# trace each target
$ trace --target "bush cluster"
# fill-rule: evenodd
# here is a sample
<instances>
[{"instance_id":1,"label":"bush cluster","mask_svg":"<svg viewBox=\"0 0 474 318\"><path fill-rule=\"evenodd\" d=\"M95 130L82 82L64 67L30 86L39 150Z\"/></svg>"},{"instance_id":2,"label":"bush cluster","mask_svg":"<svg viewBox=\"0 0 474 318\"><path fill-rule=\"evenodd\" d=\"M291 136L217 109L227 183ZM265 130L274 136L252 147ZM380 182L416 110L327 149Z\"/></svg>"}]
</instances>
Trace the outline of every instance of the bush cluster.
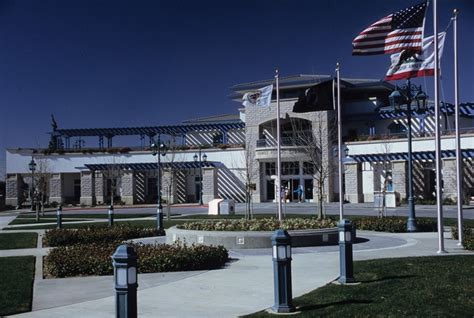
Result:
<instances>
[{"instance_id":1,"label":"bush cluster","mask_svg":"<svg viewBox=\"0 0 474 318\"><path fill-rule=\"evenodd\" d=\"M138 255L138 272L143 273L215 269L224 266L228 259L228 252L223 246L213 247L215 246L195 245L188 246L178 242L172 245L161 244L159 245L153 245L131 244L134 248ZM92 275L113 275L113 269L111 257L118 245L113 243L103 244L97 244L79 245L58 247L51 250L44 260L46 276L59 277L85 276Z\"/></svg>"},{"instance_id":2,"label":"bush cluster","mask_svg":"<svg viewBox=\"0 0 474 318\"><path fill-rule=\"evenodd\" d=\"M465 249L470 250L474 250L474 228L466 227L464 225L463 230L463 245ZM458 228L458 226L451 227L452 237L454 240L458 240Z\"/></svg>"},{"instance_id":3,"label":"bush cluster","mask_svg":"<svg viewBox=\"0 0 474 318\"><path fill-rule=\"evenodd\" d=\"M359 218L354 221L355 226L359 230L365 230L387 232L395 233L399 233L406 232L407 228L407 218L405 217L390 216L381 218L365 217ZM417 219L417 232L433 232L437 231L437 226L436 222L432 220L422 219Z\"/></svg>"},{"instance_id":4,"label":"bush cluster","mask_svg":"<svg viewBox=\"0 0 474 318\"><path fill-rule=\"evenodd\" d=\"M258 219L253 219L249 220L245 219L227 219L215 221L215 220L192 222L188 222L178 225L177 228L189 230L220 231L272 231L281 228L279 221L275 218L260 218ZM315 218L289 218L284 220L282 228L288 230L296 230L313 229L328 228L337 226L337 222L331 218L319 220Z\"/></svg>"},{"instance_id":5,"label":"bush cluster","mask_svg":"<svg viewBox=\"0 0 474 318\"><path fill-rule=\"evenodd\" d=\"M111 227L100 227L96 226L80 229L72 230L74 229L54 229L46 231L44 238L44 244L51 247L76 245L81 244L115 243L134 238L148 237L155 236L164 235L164 233L160 233L157 229L149 228L125 226L126 225L118 225Z\"/></svg>"}]
</instances>

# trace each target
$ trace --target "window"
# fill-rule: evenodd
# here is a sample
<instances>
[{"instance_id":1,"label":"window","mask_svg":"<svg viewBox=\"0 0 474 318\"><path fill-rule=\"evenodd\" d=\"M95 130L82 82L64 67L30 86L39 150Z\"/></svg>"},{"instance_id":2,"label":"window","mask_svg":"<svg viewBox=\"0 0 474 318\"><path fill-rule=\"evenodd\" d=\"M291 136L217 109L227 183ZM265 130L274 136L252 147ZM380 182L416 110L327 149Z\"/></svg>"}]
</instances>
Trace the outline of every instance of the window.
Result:
<instances>
[{"instance_id":1,"label":"window","mask_svg":"<svg viewBox=\"0 0 474 318\"><path fill-rule=\"evenodd\" d=\"M390 134L398 134L403 133L406 131L406 127L400 123L396 122L392 122L388 127Z\"/></svg>"},{"instance_id":2,"label":"window","mask_svg":"<svg viewBox=\"0 0 474 318\"><path fill-rule=\"evenodd\" d=\"M273 161L273 163L265 163L265 175L268 176L276 175L276 165Z\"/></svg>"},{"instance_id":3,"label":"window","mask_svg":"<svg viewBox=\"0 0 474 318\"><path fill-rule=\"evenodd\" d=\"M313 164L309 162L304 162L303 165L303 174L306 175L313 175L315 170Z\"/></svg>"},{"instance_id":4,"label":"window","mask_svg":"<svg viewBox=\"0 0 474 318\"><path fill-rule=\"evenodd\" d=\"M282 165L282 175L299 175L299 162L283 162Z\"/></svg>"}]
</instances>

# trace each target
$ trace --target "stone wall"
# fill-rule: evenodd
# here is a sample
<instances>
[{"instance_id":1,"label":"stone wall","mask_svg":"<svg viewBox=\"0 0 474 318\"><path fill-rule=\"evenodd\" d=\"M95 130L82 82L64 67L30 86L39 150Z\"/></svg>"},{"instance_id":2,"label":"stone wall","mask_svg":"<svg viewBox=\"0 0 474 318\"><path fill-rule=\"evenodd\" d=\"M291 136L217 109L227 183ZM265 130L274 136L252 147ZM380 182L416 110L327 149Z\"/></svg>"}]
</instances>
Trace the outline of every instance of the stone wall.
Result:
<instances>
[{"instance_id":1,"label":"stone wall","mask_svg":"<svg viewBox=\"0 0 474 318\"><path fill-rule=\"evenodd\" d=\"M135 203L135 175L133 171L123 171L121 178L121 200L126 203L124 204L131 205Z\"/></svg>"},{"instance_id":2,"label":"stone wall","mask_svg":"<svg viewBox=\"0 0 474 318\"><path fill-rule=\"evenodd\" d=\"M347 200L351 203L359 203L363 202L362 183L362 172L360 163L349 163L344 165L345 169L345 200Z\"/></svg>"},{"instance_id":3,"label":"stone wall","mask_svg":"<svg viewBox=\"0 0 474 318\"><path fill-rule=\"evenodd\" d=\"M215 168L211 167L205 167L207 168L203 168L203 203L206 204L210 201L216 198L217 198L217 172Z\"/></svg>"},{"instance_id":4,"label":"stone wall","mask_svg":"<svg viewBox=\"0 0 474 318\"><path fill-rule=\"evenodd\" d=\"M80 203L86 205L93 205L96 203L95 198L95 182L94 173L90 171L84 171L82 172L81 173L81 192Z\"/></svg>"},{"instance_id":5,"label":"stone wall","mask_svg":"<svg viewBox=\"0 0 474 318\"><path fill-rule=\"evenodd\" d=\"M8 174L6 178L5 204L10 205L16 207L23 203L24 199L22 191L23 183L23 177L19 174Z\"/></svg>"},{"instance_id":6,"label":"stone wall","mask_svg":"<svg viewBox=\"0 0 474 318\"><path fill-rule=\"evenodd\" d=\"M101 204L105 204L105 196L106 198L105 191L105 180L104 175L102 171L96 171L95 174L94 188L95 192L96 203L100 205Z\"/></svg>"},{"instance_id":7,"label":"stone wall","mask_svg":"<svg viewBox=\"0 0 474 318\"><path fill-rule=\"evenodd\" d=\"M457 185L456 162L456 158L450 158L448 159L443 159L443 196L445 198L449 198L457 200Z\"/></svg>"},{"instance_id":8,"label":"stone wall","mask_svg":"<svg viewBox=\"0 0 474 318\"><path fill-rule=\"evenodd\" d=\"M407 162L405 161L393 161L392 164L392 177L393 189L394 191L399 193L401 199L406 199L407 197Z\"/></svg>"},{"instance_id":9,"label":"stone wall","mask_svg":"<svg viewBox=\"0 0 474 318\"><path fill-rule=\"evenodd\" d=\"M50 203L55 202L62 204L64 200L63 191L63 177L61 173L52 173L49 180L49 189L50 187L49 201Z\"/></svg>"}]
</instances>

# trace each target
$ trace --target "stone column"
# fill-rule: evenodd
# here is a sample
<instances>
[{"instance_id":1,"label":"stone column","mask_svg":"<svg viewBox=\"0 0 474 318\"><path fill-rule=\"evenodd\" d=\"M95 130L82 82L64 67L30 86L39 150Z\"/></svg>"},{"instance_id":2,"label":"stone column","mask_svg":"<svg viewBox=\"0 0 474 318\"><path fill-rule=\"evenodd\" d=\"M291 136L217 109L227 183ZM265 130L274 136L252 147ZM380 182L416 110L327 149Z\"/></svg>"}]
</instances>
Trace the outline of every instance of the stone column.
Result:
<instances>
[{"instance_id":1,"label":"stone column","mask_svg":"<svg viewBox=\"0 0 474 318\"><path fill-rule=\"evenodd\" d=\"M359 203L363 202L362 179L362 171L360 163L355 162L353 163L344 163L345 173L344 177L345 179L345 200L347 200L351 203Z\"/></svg>"},{"instance_id":2,"label":"stone column","mask_svg":"<svg viewBox=\"0 0 474 318\"><path fill-rule=\"evenodd\" d=\"M125 204L129 205L133 205L135 201L135 185L134 172L132 171L127 171L129 170L122 172L121 183L122 189L121 196L121 200L126 203Z\"/></svg>"},{"instance_id":3,"label":"stone column","mask_svg":"<svg viewBox=\"0 0 474 318\"><path fill-rule=\"evenodd\" d=\"M400 195L400 199L406 199L407 197L407 162L405 161L392 161L392 177L393 189L394 191L399 193Z\"/></svg>"},{"instance_id":4,"label":"stone column","mask_svg":"<svg viewBox=\"0 0 474 318\"><path fill-rule=\"evenodd\" d=\"M23 177L19 174L7 174L6 181L6 193L5 204L15 207L21 205L24 200L22 189L23 185Z\"/></svg>"},{"instance_id":5,"label":"stone column","mask_svg":"<svg viewBox=\"0 0 474 318\"><path fill-rule=\"evenodd\" d=\"M443 164L443 197L452 199L457 200L457 187L456 164L456 158L447 158L442 160Z\"/></svg>"},{"instance_id":6,"label":"stone column","mask_svg":"<svg viewBox=\"0 0 474 318\"><path fill-rule=\"evenodd\" d=\"M170 205L176 203L175 196L177 187L176 186L176 172L171 170L164 170L162 178L163 178L162 183L162 187L163 199L170 201Z\"/></svg>"},{"instance_id":7,"label":"stone column","mask_svg":"<svg viewBox=\"0 0 474 318\"><path fill-rule=\"evenodd\" d=\"M203 170L203 203L206 204L210 201L216 198L217 198L217 171L215 167L205 167L201 170Z\"/></svg>"},{"instance_id":8,"label":"stone column","mask_svg":"<svg viewBox=\"0 0 474 318\"><path fill-rule=\"evenodd\" d=\"M64 200L63 191L64 184L63 175L60 173L52 173L49 182L50 191L49 200L50 203L55 202L59 203L57 204L62 204Z\"/></svg>"},{"instance_id":9,"label":"stone column","mask_svg":"<svg viewBox=\"0 0 474 318\"><path fill-rule=\"evenodd\" d=\"M383 169L383 165L379 163L373 163L372 168L373 166L373 188L374 192L382 191L382 181Z\"/></svg>"},{"instance_id":10,"label":"stone column","mask_svg":"<svg viewBox=\"0 0 474 318\"><path fill-rule=\"evenodd\" d=\"M86 205L93 205L96 203L95 196L95 183L94 172L90 171L84 171L82 172L81 173L81 192L80 203Z\"/></svg>"},{"instance_id":11,"label":"stone column","mask_svg":"<svg viewBox=\"0 0 474 318\"><path fill-rule=\"evenodd\" d=\"M104 196L105 194L105 182L104 175L102 171L96 171L94 172L95 176L95 193L96 203L100 205L100 204L104 204L105 200Z\"/></svg>"}]
</instances>

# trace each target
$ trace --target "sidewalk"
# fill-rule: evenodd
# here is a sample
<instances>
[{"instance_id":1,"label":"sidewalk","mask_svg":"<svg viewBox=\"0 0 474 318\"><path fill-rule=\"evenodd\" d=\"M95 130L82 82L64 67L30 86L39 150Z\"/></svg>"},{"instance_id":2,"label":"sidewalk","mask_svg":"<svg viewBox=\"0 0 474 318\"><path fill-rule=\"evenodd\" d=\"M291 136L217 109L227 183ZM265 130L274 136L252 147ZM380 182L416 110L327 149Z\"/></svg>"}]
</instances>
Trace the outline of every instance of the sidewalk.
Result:
<instances>
[{"instance_id":1,"label":"sidewalk","mask_svg":"<svg viewBox=\"0 0 474 318\"><path fill-rule=\"evenodd\" d=\"M233 259L225 269L195 272L143 274L139 275L138 309L140 317L234 317L250 313L270 307L273 303L273 279L271 249L230 251ZM98 277L36 280L34 289L33 312L18 315L18 317L114 317L113 277ZM395 234L360 231L357 236L368 238L367 242L354 245L354 260L360 260L382 258L437 255L437 233L411 233ZM293 296L297 297L336 279L339 273L339 257L337 245L328 247L294 248L292 267L293 285ZM446 255L459 254L474 254L463 250L457 246L455 240L445 239Z\"/></svg>"}]
</instances>

